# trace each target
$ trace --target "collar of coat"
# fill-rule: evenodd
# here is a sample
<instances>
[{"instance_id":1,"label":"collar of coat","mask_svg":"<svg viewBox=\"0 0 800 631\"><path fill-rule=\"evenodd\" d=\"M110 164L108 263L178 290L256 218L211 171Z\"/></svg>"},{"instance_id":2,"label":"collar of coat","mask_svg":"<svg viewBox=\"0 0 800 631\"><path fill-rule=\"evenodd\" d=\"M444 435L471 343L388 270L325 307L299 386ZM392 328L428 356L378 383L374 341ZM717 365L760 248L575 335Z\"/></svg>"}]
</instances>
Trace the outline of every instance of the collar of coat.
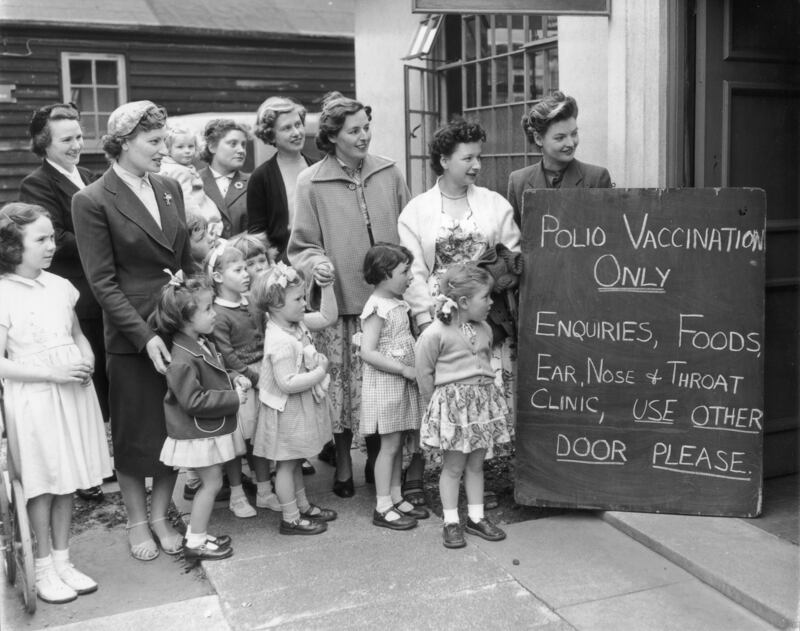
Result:
<instances>
[{"instance_id":1,"label":"collar of coat","mask_svg":"<svg viewBox=\"0 0 800 631\"><path fill-rule=\"evenodd\" d=\"M312 178L312 182L335 181L339 181L352 182L352 180L345 172L337 160L335 156L328 154L321 161L316 164L316 170ZM392 167L395 163L393 160L380 156L369 154L364 158L361 170L361 182L365 181L371 176L377 172Z\"/></svg>"},{"instance_id":2,"label":"collar of coat","mask_svg":"<svg viewBox=\"0 0 800 631\"><path fill-rule=\"evenodd\" d=\"M173 339L173 346L177 346L189 354L201 359L210 366L227 374L227 372L221 362L216 350L208 339L205 340L218 363L212 362L207 353L205 353L198 342L184 333L179 331L174 334Z\"/></svg>"}]
</instances>

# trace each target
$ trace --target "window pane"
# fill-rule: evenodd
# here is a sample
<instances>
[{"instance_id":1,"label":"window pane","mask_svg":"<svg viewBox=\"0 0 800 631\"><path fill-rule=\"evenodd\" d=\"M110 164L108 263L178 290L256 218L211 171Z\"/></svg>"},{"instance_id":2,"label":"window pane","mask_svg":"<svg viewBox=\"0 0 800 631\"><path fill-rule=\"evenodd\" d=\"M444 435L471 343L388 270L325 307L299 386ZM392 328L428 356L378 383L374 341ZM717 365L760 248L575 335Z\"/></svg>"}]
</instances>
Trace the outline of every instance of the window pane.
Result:
<instances>
[{"instance_id":1,"label":"window pane","mask_svg":"<svg viewBox=\"0 0 800 631\"><path fill-rule=\"evenodd\" d=\"M70 80L73 85L79 84L84 85L91 85L92 83L91 60L84 60L70 59L69 64Z\"/></svg>"},{"instance_id":2,"label":"window pane","mask_svg":"<svg viewBox=\"0 0 800 631\"><path fill-rule=\"evenodd\" d=\"M484 106L492 104L492 86L491 61L479 63L480 69L479 85L480 93L480 105Z\"/></svg>"},{"instance_id":3,"label":"window pane","mask_svg":"<svg viewBox=\"0 0 800 631\"><path fill-rule=\"evenodd\" d=\"M97 117L93 114L82 113L81 120L81 126L83 133L84 139L94 139L98 138L107 131L105 123L102 128L98 128Z\"/></svg>"},{"instance_id":4,"label":"window pane","mask_svg":"<svg viewBox=\"0 0 800 631\"><path fill-rule=\"evenodd\" d=\"M493 134L496 138L497 149L494 151L497 153L507 153L510 149L510 131L511 123L509 115L509 108L503 105L495 110L495 127Z\"/></svg>"},{"instance_id":5,"label":"window pane","mask_svg":"<svg viewBox=\"0 0 800 631\"><path fill-rule=\"evenodd\" d=\"M511 16L511 42L512 50L517 50L526 42L524 27L524 16L515 14Z\"/></svg>"},{"instance_id":6,"label":"window pane","mask_svg":"<svg viewBox=\"0 0 800 631\"><path fill-rule=\"evenodd\" d=\"M474 108L476 104L477 85L476 84L476 64L470 64L465 67L465 84L464 84L466 95L466 101L465 108Z\"/></svg>"},{"instance_id":7,"label":"window pane","mask_svg":"<svg viewBox=\"0 0 800 631\"><path fill-rule=\"evenodd\" d=\"M496 90L496 104L505 103L509 101L508 70L508 58L506 57L496 58L495 65L495 70L494 83Z\"/></svg>"},{"instance_id":8,"label":"window pane","mask_svg":"<svg viewBox=\"0 0 800 631\"><path fill-rule=\"evenodd\" d=\"M511 151L514 153L524 153L526 150L526 137L521 125L521 120L523 116L527 111L527 107L523 105L516 105L511 108L510 118L511 132Z\"/></svg>"},{"instance_id":9,"label":"window pane","mask_svg":"<svg viewBox=\"0 0 800 631\"><path fill-rule=\"evenodd\" d=\"M103 85L118 85L117 67L117 63L114 61L96 61L96 75L97 83Z\"/></svg>"},{"instance_id":10,"label":"window pane","mask_svg":"<svg viewBox=\"0 0 800 631\"><path fill-rule=\"evenodd\" d=\"M489 37L490 27L489 20L489 16L485 15L477 16L478 24L478 32L480 52L479 54L481 58L487 57L491 56L491 49Z\"/></svg>"},{"instance_id":11,"label":"window pane","mask_svg":"<svg viewBox=\"0 0 800 631\"><path fill-rule=\"evenodd\" d=\"M463 24L463 32L464 54L466 60L475 59L475 43L476 39L475 28L475 17L469 17L464 19Z\"/></svg>"},{"instance_id":12,"label":"window pane","mask_svg":"<svg viewBox=\"0 0 800 631\"><path fill-rule=\"evenodd\" d=\"M557 47L548 50L549 87L550 91L556 91L559 87L559 76L558 53Z\"/></svg>"},{"instance_id":13,"label":"window pane","mask_svg":"<svg viewBox=\"0 0 800 631\"><path fill-rule=\"evenodd\" d=\"M513 55L510 57L512 66L512 92L511 101L523 101L526 99L525 88L525 57L522 53Z\"/></svg>"},{"instance_id":14,"label":"window pane","mask_svg":"<svg viewBox=\"0 0 800 631\"><path fill-rule=\"evenodd\" d=\"M500 55L509 52L510 48L509 43L508 16L504 15L495 15L495 28L493 32L493 40L495 48L495 54Z\"/></svg>"},{"instance_id":15,"label":"window pane","mask_svg":"<svg viewBox=\"0 0 800 631\"><path fill-rule=\"evenodd\" d=\"M529 19L529 41L537 40L542 39L544 35L543 30L543 16L530 16Z\"/></svg>"},{"instance_id":16,"label":"window pane","mask_svg":"<svg viewBox=\"0 0 800 631\"><path fill-rule=\"evenodd\" d=\"M486 140L483 145L482 155L482 163L488 158L484 157L489 154L493 154L503 150L502 136L497 131L497 123L494 109L488 110L481 110L479 120L486 133Z\"/></svg>"},{"instance_id":17,"label":"window pane","mask_svg":"<svg viewBox=\"0 0 800 631\"><path fill-rule=\"evenodd\" d=\"M106 133L107 133L107 129L109 114L100 114L96 116L97 122L99 132L101 136Z\"/></svg>"},{"instance_id":18,"label":"window pane","mask_svg":"<svg viewBox=\"0 0 800 631\"><path fill-rule=\"evenodd\" d=\"M116 88L97 88L97 94L98 104L97 111L110 113L119 105L117 95L118 93Z\"/></svg>"},{"instance_id":19,"label":"window pane","mask_svg":"<svg viewBox=\"0 0 800 631\"><path fill-rule=\"evenodd\" d=\"M537 52L528 55L530 88L530 94L529 98L533 100L542 97L544 93L543 70L543 52Z\"/></svg>"},{"instance_id":20,"label":"window pane","mask_svg":"<svg viewBox=\"0 0 800 631\"><path fill-rule=\"evenodd\" d=\"M72 88L71 93L71 99L81 113L87 113L96 111L95 106L93 92L93 88Z\"/></svg>"},{"instance_id":21,"label":"window pane","mask_svg":"<svg viewBox=\"0 0 800 631\"><path fill-rule=\"evenodd\" d=\"M546 32L544 37L555 37L557 34L557 16L546 16L545 18L541 18L545 21L546 26L545 27Z\"/></svg>"}]
</instances>

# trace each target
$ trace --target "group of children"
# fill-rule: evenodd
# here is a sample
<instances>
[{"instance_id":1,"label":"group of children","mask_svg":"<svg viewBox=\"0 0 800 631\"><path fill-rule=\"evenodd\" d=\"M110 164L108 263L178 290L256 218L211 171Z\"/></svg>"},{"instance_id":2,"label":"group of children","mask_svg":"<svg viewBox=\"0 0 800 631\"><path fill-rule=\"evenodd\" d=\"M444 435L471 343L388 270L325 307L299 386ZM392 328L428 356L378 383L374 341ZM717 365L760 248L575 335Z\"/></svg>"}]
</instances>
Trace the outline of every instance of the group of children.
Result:
<instances>
[{"instance_id":1,"label":"group of children","mask_svg":"<svg viewBox=\"0 0 800 631\"><path fill-rule=\"evenodd\" d=\"M314 333L336 322L337 308L332 282L321 288L320 311L307 311L307 284L301 272L271 258L265 238L243 234L226 241L218 240L215 216L202 214L200 201L186 216L198 269L188 278L171 270L149 325L172 347L164 406L168 433L160 459L169 466L189 469L199 481L182 550L188 559L202 547L204 559L229 557L233 552L229 535L209 535L207 527L225 471L231 483L230 509L240 518L256 515L241 486L241 457L246 455L257 484L256 506L281 512L280 534L320 535L338 514L308 501L300 464L321 451L331 434L328 359L314 347ZM364 363L361 432L380 434L381 445L374 469L376 496L373 525L405 531L429 516L429 511L404 499L401 492L402 450L407 441L443 451L439 486L444 515L443 544L450 549L465 546L464 531L494 542L506 534L483 515L483 461L498 444L510 441L506 404L490 363L492 335L486 320L491 302L492 276L471 262L452 266L441 279L438 318L414 340L403 295L410 283L411 252L397 244L374 244L364 259L364 277L375 289L362 311L361 357ZM37 559L37 581L55 575L77 593L93 591L98 585L70 565L67 550L72 490L94 485L111 473L101 417L91 381L93 358L73 312L78 293L68 282L47 272L55 247L52 223L41 207L13 202L0 210L0 377L4 382L8 423L17 427L19 465L40 552L52 545L52 556ZM175 164L191 171L189 152L180 133L172 135L171 149ZM458 491L463 474L469 514L463 529L458 517ZM270 477L270 460L275 463L274 491ZM46 413L42 406L59 410L58 414Z\"/></svg>"}]
</instances>

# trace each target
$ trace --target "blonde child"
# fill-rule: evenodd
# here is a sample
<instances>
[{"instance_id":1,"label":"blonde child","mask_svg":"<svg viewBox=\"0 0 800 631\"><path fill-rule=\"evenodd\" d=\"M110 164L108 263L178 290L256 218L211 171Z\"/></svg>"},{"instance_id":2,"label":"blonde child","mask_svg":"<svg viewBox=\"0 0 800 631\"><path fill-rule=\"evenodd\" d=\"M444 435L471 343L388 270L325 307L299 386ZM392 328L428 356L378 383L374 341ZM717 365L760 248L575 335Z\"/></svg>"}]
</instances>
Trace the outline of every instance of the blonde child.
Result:
<instances>
[{"instance_id":1,"label":"blonde child","mask_svg":"<svg viewBox=\"0 0 800 631\"><path fill-rule=\"evenodd\" d=\"M166 377L168 389L164 401L167 435L159 458L168 466L192 468L203 482L194 495L189 525L182 546L186 560L213 560L227 558L233 554L230 537L208 535L207 528L217 493L222 486L222 465L244 453L244 441L237 427L237 413L239 406L245 399L250 383L246 377L237 374L231 379L210 339L216 315L212 305L214 294L208 280L201 275L184 281L182 272L177 272L165 286L149 322L157 332L170 342L171 361L167 367Z\"/></svg>"},{"instance_id":2,"label":"blonde child","mask_svg":"<svg viewBox=\"0 0 800 631\"><path fill-rule=\"evenodd\" d=\"M192 258L196 266L197 273L203 273L203 263L208 255L210 250L214 245L214 237L209 233L208 226L208 222L200 215L187 211L186 216L186 222L189 235Z\"/></svg>"},{"instance_id":3,"label":"blonde child","mask_svg":"<svg viewBox=\"0 0 800 631\"><path fill-rule=\"evenodd\" d=\"M490 295L493 282L490 274L473 263L452 265L440 279L441 305L437 320L422 332L416 346L416 365L419 388L428 405L422 422L421 439L424 446L442 450L443 461L439 484L444 519L443 542L446 548L465 547L464 531L491 541L505 539L505 533L484 517L483 493L484 489L483 464L485 457L492 458L495 444L510 442L507 417L508 411L503 394L494 381L495 374L491 364L492 332L486 320L492 302ZM459 483L463 473L467 499L468 517L463 531L458 516Z\"/></svg>"},{"instance_id":4,"label":"blonde child","mask_svg":"<svg viewBox=\"0 0 800 631\"><path fill-rule=\"evenodd\" d=\"M198 155L195 135L185 128L169 127L166 139L167 148L170 153L162 159L161 167L159 174L173 178L180 184L183 192L186 211L196 214L204 218L209 225L211 234L216 237L221 234L222 222L217 206L205 193L202 180L193 164Z\"/></svg>"},{"instance_id":5,"label":"blonde child","mask_svg":"<svg viewBox=\"0 0 800 631\"><path fill-rule=\"evenodd\" d=\"M419 432L423 405L416 384L416 372L414 362L414 343L408 315L410 306L401 298L411 282L410 266L413 260L412 254L402 246L385 243L380 243L370 248L365 257L363 267L365 280L375 288L362 311L361 357L364 361L360 431L365 434L379 433L380 437L380 449L375 462L374 470L376 493L376 506L373 516L373 525L396 530L404 530L416 527L418 519L429 518L429 511L416 507L404 499L401 492L402 452L405 434Z\"/></svg>"},{"instance_id":6,"label":"blonde child","mask_svg":"<svg viewBox=\"0 0 800 631\"><path fill-rule=\"evenodd\" d=\"M101 411L92 383L94 355L80 328L74 309L79 293L68 281L47 271L56 249L52 223L42 206L12 202L0 209L0 376L3 380L8 441L27 497L27 509L37 544L35 551L35 586L39 598L49 603L65 603L97 589L97 583L73 567L69 559L68 543L72 512L73 493L78 489L100 485L111 469Z\"/></svg>"},{"instance_id":7,"label":"blonde child","mask_svg":"<svg viewBox=\"0 0 800 631\"><path fill-rule=\"evenodd\" d=\"M305 282L300 272L279 262L268 272L256 278L250 294L254 304L268 314L264 344L264 355L259 382L259 396L261 403L254 441L254 454L276 461L276 491L283 514L279 530L281 534L316 535L327 530L327 522L336 519L336 512L310 503L306 496L301 468L302 459L316 455L330 438L332 430L329 402L325 395L323 385L327 378L328 359L313 348L310 331L318 331L334 323L338 315L332 282L323 287L319 312L305 312Z\"/></svg>"}]
</instances>

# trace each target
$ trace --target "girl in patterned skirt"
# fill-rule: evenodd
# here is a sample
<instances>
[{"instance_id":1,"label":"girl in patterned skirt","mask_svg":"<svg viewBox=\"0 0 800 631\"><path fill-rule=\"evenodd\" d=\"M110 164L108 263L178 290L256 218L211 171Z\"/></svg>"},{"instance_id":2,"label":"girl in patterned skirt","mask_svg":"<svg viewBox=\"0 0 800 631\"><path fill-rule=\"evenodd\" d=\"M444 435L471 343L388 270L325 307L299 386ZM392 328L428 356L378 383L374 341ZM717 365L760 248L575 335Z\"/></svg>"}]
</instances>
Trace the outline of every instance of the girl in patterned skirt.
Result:
<instances>
[{"instance_id":1,"label":"girl in patterned skirt","mask_svg":"<svg viewBox=\"0 0 800 631\"><path fill-rule=\"evenodd\" d=\"M403 498L401 491L402 457L403 438L409 432L416 433L420 426L421 414L421 400L416 384L416 373L414 365L414 343L408 315L410 307L402 298L411 280L410 267L413 257L407 249L398 245L378 243L366 253L363 268L365 280L375 288L367 301L360 317L362 321L361 356L364 362L362 389L362 413L360 429L363 434L377 433L381 436L380 449L374 468L377 501L372 524L396 530L405 530L417 526L417 520L429 517L429 512L423 508L417 508Z\"/></svg>"},{"instance_id":2,"label":"girl in patterned skirt","mask_svg":"<svg viewBox=\"0 0 800 631\"><path fill-rule=\"evenodd\" d=\"M460 548L466 545L458 514L459 483L463 473L468 506L468 517L464 530L492 542L505 539L505 533L484 517L483 493L484 489L483 464L485 457L492 457L495 445L509 442L508 410L503 394L494 381L495 374L491 364L492 331L486 320L492 301L490 297L493 281L488 272L471 262L451 266L440 280L441 302L437 320L424 330L416 345L416 365L419 388L428 405L422 422L421 435L423 446L442 449L443 461L439 485L444 517L443 542L446 548Z\"/></svg>"}]
</instances>

